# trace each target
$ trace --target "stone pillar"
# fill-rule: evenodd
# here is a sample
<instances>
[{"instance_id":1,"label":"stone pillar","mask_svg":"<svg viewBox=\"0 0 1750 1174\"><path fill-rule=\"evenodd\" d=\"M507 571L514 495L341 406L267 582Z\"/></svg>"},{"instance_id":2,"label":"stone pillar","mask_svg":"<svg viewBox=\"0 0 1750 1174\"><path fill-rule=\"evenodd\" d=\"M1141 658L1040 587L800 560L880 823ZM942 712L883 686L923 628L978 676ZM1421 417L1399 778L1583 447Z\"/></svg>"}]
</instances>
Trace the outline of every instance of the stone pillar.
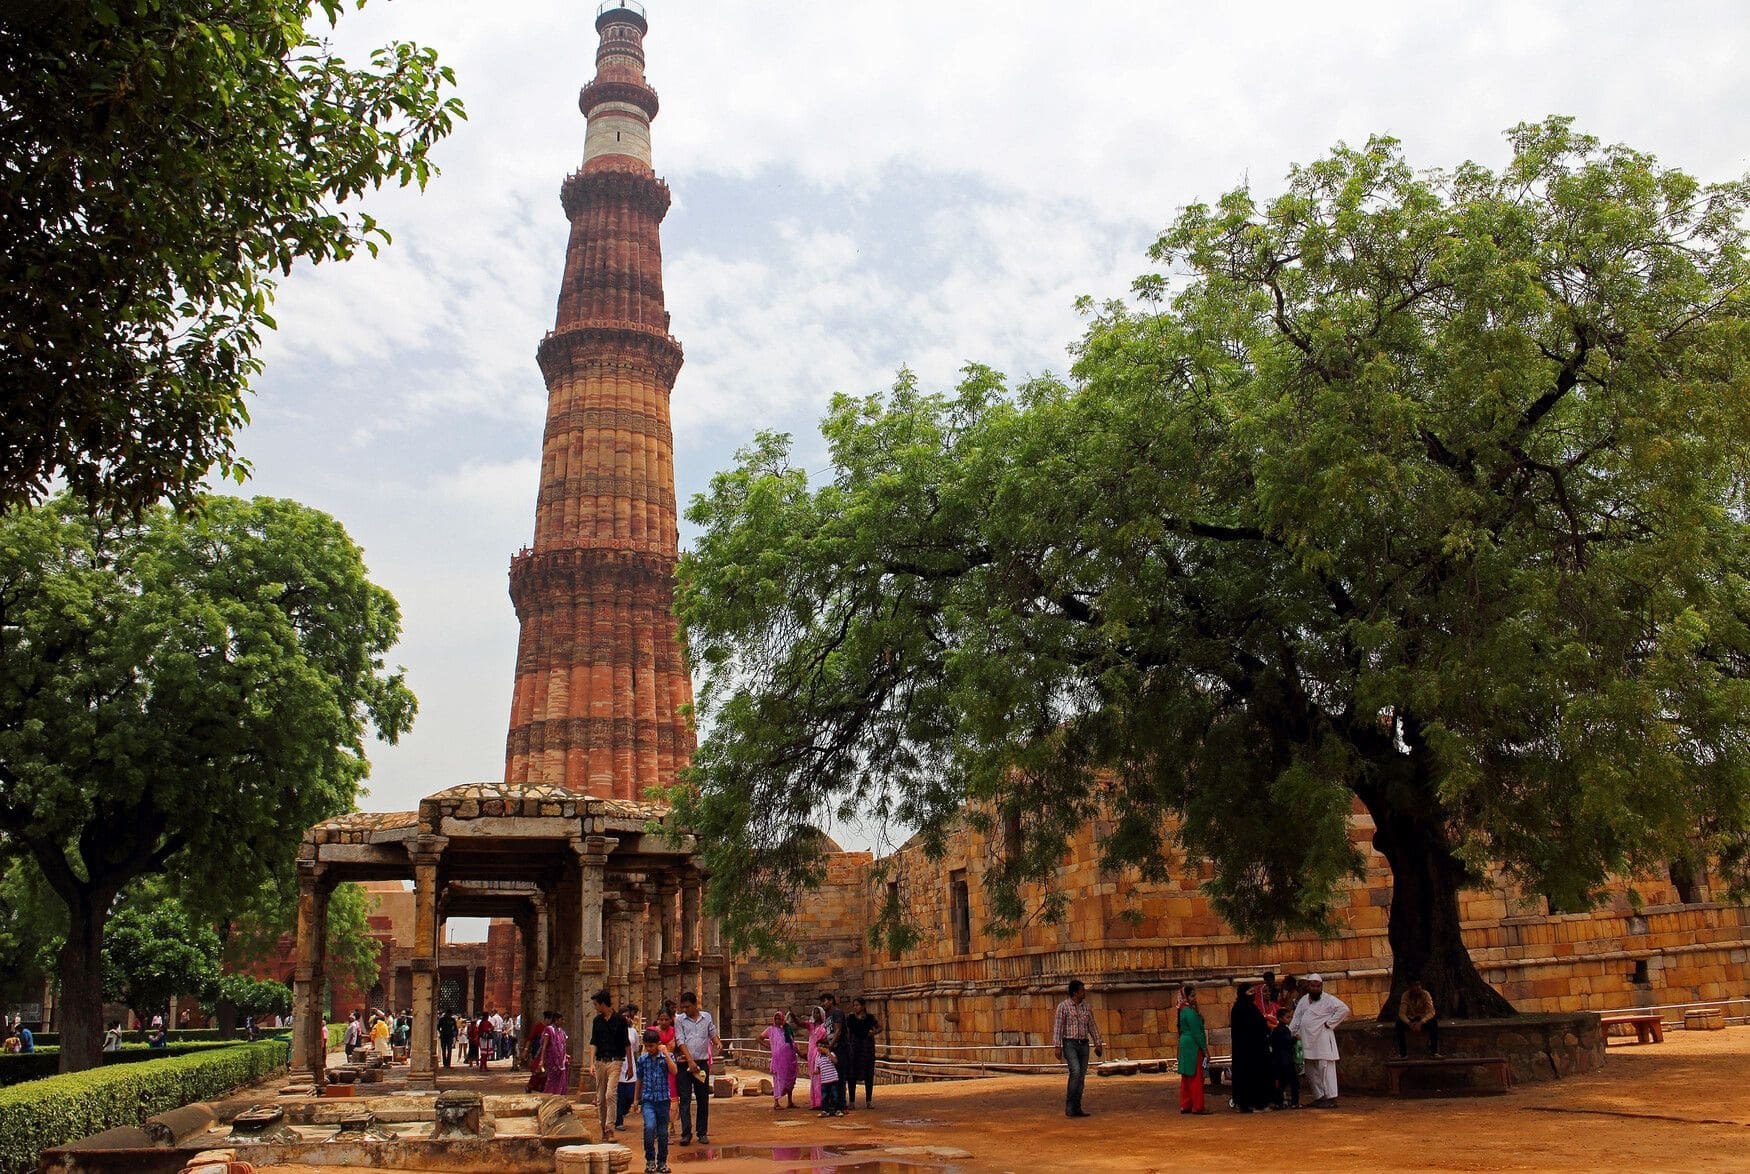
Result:
<instances>
[{"instance_id":1,"label":"stone pillar","mask_svg":"<svg viewBox=\"0 0 1750 1174\"><path fill-rule=\"evenodd\" d=\"M645 903L643 922L644 944L644 1002L649 1006L652 1017L661 1005L664 994L660 967L661 957L661 929L660 892L653 883L648 882L642 887Z\"/></svg>"},{"instance_id":2,"label":"stone pillar","mask_svg":"<svg viewBox=\"0 0 1750 1174\"><path fill-rule=\"evenodd\" d=\"M642 884L634 883L627 886L623 893L627 911L628 938L626 964L626 982L628 997L639 1005L647 1023L653 1022L654 1009L647 1000L646 960L648 931L646 921L647 904Z\"/></svg>"},{"instance_id":3,"label":"stone pillar","mask_svg":"<svg viewBox=\"0 0 1750 1174\"><path fill-rule=\"evenodd\" d=\"M701 960L701 936L699 923L701 912L701 877L696 870L689 868L681 873L681 897L679 939L681 971L680 982L681 989L693 989L699 993L702 1006L709 1006L700 970Z\"/></svg>"},{"instance_id":4,"label":"stone pillar","mask_svg":"<svg viewBox=\"0 0 1750 1174\"><path fill-rule=\"evenodd\" d=\"M442 851L446 841L443 837L421 836L410 849L415 881L415 923L411 962L413 1024L409 1048L408 1086L412 1089L436 1089L436 1050L435 1041L439 880L438 874Z\"/></svg>"},{"instance_id":5,"label":"stone pillar","mask_svg":"<svg viewBox=\"0 0 1750 1174\"><path fill-rule=\"evenodd\" d=\"M518 1041L519 1047L527 1038L533 1024L539 1022L545 1006L543 991L545 954L546 950L546 919L544 903L538 896L531 899L528 909L517 921L523 947L523 966L522 997L517 1009L522 1021Z\"/></svg>"},{"instance_id":6,"label":"stone pillar","mask_svg":"<svg viewBox=\"0 0 1750 1174\"><path fill-rule=\"evenodd\" d=\"M326 1026L321 1005L325 974L326 921L328 897L332 888L313 859L298 861L297 952L293 975L293 1003L294 1025L290 1074L295 1083L325 1084L327 1050L325 1038Z\"/></svg>"},{"instance_id":7,"label":"stone pillar","mask_svg":"<svg viewBox=\"0 0 1750 1174\"><path fill-rule=\"evenodd\" d=\"M616 899L607 907L607 925L609 973L608 985L617 1007L637 1000L631 985L631 943L632 935L631 916L624 901Z\"/></svg>"},{"instance_id":8,"label":"stone pillar","mask_svg":"<svg viewBox=\"0 0 1750 1174\"><path fill-rule=\"evenodd\" d=\"M660 971L663 994L678 1001L680 990L680 943L676 900L679 887L678 881L671 873L659 879L657 888L661 929L660 938L661 953Z\"/></svg>"},{"instance_id":9,"label":"stone pillar","mask_svg":"<svg viewBox=\"0 0 1750 1174\"><path fill-rule=\"evenodd\" d=\"M720 921L713 917L705 917L704 922L704 942L700 965L701 1003L709 1008L719 1021L719 1029L726 1034L733 1019L725 991L726 959L722 942Z\"/></svg>"},{"instance_id":10,"label":"stone pillar","mask_svg":"<svg viewBox=\"0 0 1750 1174\"><path fill-rule=\"evenodd\" d=\"M577 900L573 918L577 944L572 997L567 1012L567 1033L582 1041L591 1012L590 997L606 981L608 968L603 913L606 865L609 854L618 841L613 838L592 835L571 840L577 860ZM574 1059L572 1066L572 1088L578 1089L585 1065ZM588 1049L580 1045L572 1049L574 1056L582 1057Z\"/></svg>"}]
</instances>

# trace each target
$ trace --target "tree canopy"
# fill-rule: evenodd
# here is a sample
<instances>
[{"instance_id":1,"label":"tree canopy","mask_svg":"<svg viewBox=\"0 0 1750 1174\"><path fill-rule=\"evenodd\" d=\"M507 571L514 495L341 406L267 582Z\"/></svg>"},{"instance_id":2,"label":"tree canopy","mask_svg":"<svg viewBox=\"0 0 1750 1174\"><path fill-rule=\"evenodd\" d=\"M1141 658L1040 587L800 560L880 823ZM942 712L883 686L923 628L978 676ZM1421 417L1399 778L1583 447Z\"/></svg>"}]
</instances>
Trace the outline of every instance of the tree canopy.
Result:
<instances>
[{"instance_id":1,"label":"tree canopy","mask_svg":"<svg viewBox=\"0 0 1750 1174\"><path fill-rule=\"evenodd\" d=\"M934 851L960 818L1003 820L1002 858L986 876L999 930L1022 919L1024 887L1053 885L1068 835L1104 815L1103 863L1151 878L1207 861L1206 891L1229 924L1258 939L1333 926L1334 899L1359 872L1347 819L1359 800L1393 873L1394 992L1420 973L1448 1016L1508 1010L1473 967L1459 935L1457 893L1490 870L1569 909L1586 905L1609 878L1700 858L1742 887L1750 822L1750 553L1744 524L1750 457L1750 349L1745 182L1708 184L1553 119L1512 129L1508 164L1419 172L1388 137L1295 168L1272 198L1243 189L1186 209L1160 237L1130 302L1094 305L1067 382L1045 376L1012 390L994 370L973 365L954 393L927 394L906 374L888 397L836 397L823 425L832 469L818 486L791 461L788 437L763 434L689 509L703 534L682 561L679 606L700 668L703 742L680 804L713 876L710 900L737 941L762 945L762 925L822 863L810 822L858 814L913 827Z\"/></svg>"},{"instance_id":2,"label":"tree canopy","mask_svg":"<svg viewBox=\"0 0 1750 1174\"><path fill-rule=\"evenodd\" d=\"M244 475L234 445L263 330L272 328L273 273L378 248L389 236L357 199L382 184L423 185L434 171L429 152L464 114L458 99L444 95L455 79L432 50L399 41L375 51L365 67L351 66L304 28L312 9L332 26L347 5L337 0L22 0L0 16L0 349L0 380L8 408L0 418L0 509L40 499L57 477L96 502L133 512L166 496L188 503L210 471Z\"/></svg>"},{"instance_id":3,"label":"tree canopy","mask_svg":"<svg viewBox=\"0 0 1750 1174\"><path fill-rule=\"evenodd\" d=\"M155 1014L165 1014L167 1023L174 1024L168 1013L170 999L186 995L205 998L219 981L221 944L212 927L194 918L180 902L153 894L148 899L125 902L112 914L105 929L103 988L106 1001L123 1003L145 1024Z\"/></svg>"},{"instance_id":4,"label":"tree canopy","mask_svg":"<svg viewBox=\"0 0 1750 1174\"><path fill-rule=\"evenodd\" d=\"M352 808L368 768L364 741L371 731L393 742L410 724L417 706L400 670L387 670L382 659L399 637L399 610L389 593L369 580L360 552L336 520L284 499L213 497L185 516L157 506L135 521L94 514L78 499L66 497L0 518L0 851L28 855L67 908L68 934L61 955L64 1069L98 1060L102 929L118 896L139 877L162 874L196 914L209 915L198 894L252 892L275 872L288 872L302 832L313 823Z\"/></svg>"}]
</instances>

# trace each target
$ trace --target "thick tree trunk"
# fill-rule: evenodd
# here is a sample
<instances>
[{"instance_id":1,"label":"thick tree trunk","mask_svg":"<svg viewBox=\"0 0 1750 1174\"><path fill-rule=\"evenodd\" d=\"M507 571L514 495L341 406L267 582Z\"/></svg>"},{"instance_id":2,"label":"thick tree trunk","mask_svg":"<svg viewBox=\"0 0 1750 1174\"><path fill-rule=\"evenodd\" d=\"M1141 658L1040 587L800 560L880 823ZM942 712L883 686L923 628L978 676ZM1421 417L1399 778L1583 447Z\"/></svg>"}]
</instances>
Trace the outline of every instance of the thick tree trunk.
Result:
<instances>
[{"instance_id":1,"label":"thick tree trunk","mask_svg":"<svg viewBox=\"0 0 1750 1174\"><path fill-rule=\"evenodd\" d=\"M1381 1021L1395 1020L1398 1001L1412 978L1420 978L1432 996L1441 1019L1468 1019L1502 1017L1517 1014L1509 1002L1482 978L1471 958L1461 932L1459 894L1469 878L1465 866L1456 856L1435 812L1407 812L1380 802L1367 804L1376 824L1374 844L1390 864L1394 884L1388 931L1393 958L1390 996L1378 1015Z\"/></svg>"},{"instance_id":2,"label":"thick tree trunk","mask_svg":"<svg viewBox=\"0 0 1750 1174\"><path fill-rule=\"evenodd\" d=\"M59 1072L74 1072L101 1065L104 1028L102 1020L102 953L104 928L108 913L109 898L83 889L70 895L62 894L67 903L69 919L68 937L60 953L61 995L58 1010L61 1022Z\"/></svg>"}]
</instances>

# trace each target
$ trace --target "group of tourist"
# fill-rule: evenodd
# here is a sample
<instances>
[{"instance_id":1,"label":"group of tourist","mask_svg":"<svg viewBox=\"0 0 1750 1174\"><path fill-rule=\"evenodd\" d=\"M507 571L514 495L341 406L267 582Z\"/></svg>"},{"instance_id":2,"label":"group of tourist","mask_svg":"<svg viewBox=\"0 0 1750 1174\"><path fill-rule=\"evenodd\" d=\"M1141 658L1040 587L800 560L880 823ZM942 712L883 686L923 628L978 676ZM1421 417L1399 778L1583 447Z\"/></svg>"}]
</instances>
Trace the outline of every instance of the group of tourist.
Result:
<instances>
[{"instance_id":1,"label":"group of tourist","mask_svg":"<svg viewBox=\"0 0 1750 1174\"><path fill-rule=\"evenodd\" d=\"M714 1017L701 1007L696 992L682 991L678 1006L666 1000L647 1025L636 1003L616 1008L609 990L594 993L590 1038L599 1127L603 1141L612 1140L635 1105L641 1114L647 1173L668 1172L669 1135L675 1124L670 1105L678 1101L679 1145L708 1145L712 1070L723 1061L725 1051ZM562 1063L568 1042L556 1012L546 1012L547 1024L530 1043L531 1071L537 1064ZM565 1091L565 1078L547 1081L545 1092ZM537 1091L533 1074L529 1090Z\"/></svg>"},{"instance_id":2,"label":"group of tourist","mask_svg":"<svg viewBox=\"0 0 1750 1174\"><path fill-rule=\"evenodd\" d=\"M1337 1105L1337 1028L1351 1013L1342 999L1325 991L1321 974L1279 982L1268 971L1261 979L1238 982L1229 1016L1232 1106L1241 1112L1300 1108L1303 1075L1311 1093L1310 1108L1329 1108ZM1090 1057L1103 1055L1103 1042L1088 1002L1085 984L1073 979L1054 1014L1052 1041L1057 1058L1067 1066L1066 1116L1090 1117L1081 1104ZM1196 984L1185 984L1178 993L1175 1016L1180 1112L1194 1116L1209 1113L1204 1097L1210 1062L1209 1027L1200 1006ZM1399 1007L1399 1050L1404 1052L1410 1030L1427 1034L1431 1049L1437 1049L1438 1028L1433 1001L1414 980Z\"/></svg>"},{"instance_id":3,"label":"group of tourist","mask_svg":"<svg viewBox=\"0 0 1750 1174\"><path fill-rule=\"evenodd\" d=\"M487 1008L471 1019L459 1020L450 1009L444 1009L438 1019L437 1028L442 1064L445 1069L451 1069L458 1040L464 1045L463 1062L467 1067L477 1065L484 1071L495 1059L509 1059L512 1070L519 1068L519 1051L517 1042L521 1035L522 1015L506 1016L494 1009Z\"/></svg>"},{"instance_id":4,"label":"group of tourist","mask_svg":"<svg viewBox=\"0 0 1750 1174\"><path fill-rule=\"evenodd\" d=\"M822 1117L839 1117L855 1108L857 1084L863 1085L865 1108L872 1106L877 1037L882 1026L861 997L853 999L850 1014L841 1010L834 994L823 993L806 1026L806 1053L798 1054L798 1036L804 1033L789 1011L776 1011L762 1038L762 1047L769 1052L773 1086L773 1111L794 1107L794 1089L798 1079L799 1063L805 1062L810 1085L810 1106Z\"/></svg>"}]
</instances>

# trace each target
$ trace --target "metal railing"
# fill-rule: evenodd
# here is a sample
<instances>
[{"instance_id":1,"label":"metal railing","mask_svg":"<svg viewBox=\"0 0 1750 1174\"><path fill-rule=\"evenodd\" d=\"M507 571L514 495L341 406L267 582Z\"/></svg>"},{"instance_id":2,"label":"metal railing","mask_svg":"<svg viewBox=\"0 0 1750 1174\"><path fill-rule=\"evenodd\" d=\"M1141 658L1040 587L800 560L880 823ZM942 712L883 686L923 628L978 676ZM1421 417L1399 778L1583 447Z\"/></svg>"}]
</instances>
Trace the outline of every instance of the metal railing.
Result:
<instances>
[{"instance_id":1,"label":"metal railing","mask_svg":"<svg viewBox=\"0 0 1750 1174\"><path fill-rule=\"evenodd\" d=\"M611 10L626 9L635 13L641 17L647 18L647 11L644 5L636 0L606 0L597 8L597 18Z\"/></svg>"}]
</instances>

